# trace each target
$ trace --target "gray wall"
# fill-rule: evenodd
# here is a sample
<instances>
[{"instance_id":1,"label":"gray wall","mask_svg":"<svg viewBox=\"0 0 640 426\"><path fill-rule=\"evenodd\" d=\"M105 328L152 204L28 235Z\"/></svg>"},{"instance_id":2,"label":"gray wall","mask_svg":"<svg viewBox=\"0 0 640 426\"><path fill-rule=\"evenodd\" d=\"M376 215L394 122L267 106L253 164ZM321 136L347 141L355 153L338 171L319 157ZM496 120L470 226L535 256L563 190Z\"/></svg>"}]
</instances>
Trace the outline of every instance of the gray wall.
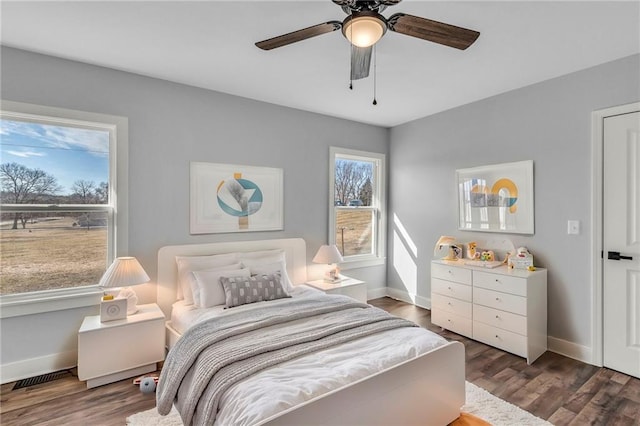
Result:
<instances>
[{"instance_id":1,"label":"gray wall","mask_svg":"<svg viewBox=\"0 0 640 426\"><path fill-rule=\"evenodd\" d=\"M391 130L389 255L388 259L388 286L400 290L411 290L407 284L414 280L417 284L417 295L425 299L430 297L429 263L433 256L433 247L440 235L454 235L461 241L485 241L489 238L504 235L458 231L455 169L523 160L534 160L535 210L535 236L507 235L516 246L526 245L534 255L536 265L548 268L548 331L550 336L590 348L591 295L590 291L591 153L591 111L640 100L640 55L626 58L503 94L395 127ZM417 257L407 256L404 244L393 244L397 228L393 222L394 215L402 224L417 248ZM401 276L394 265L409 259L415 261L417 276ZM578 219L581 225L581 235L566 235L568 219Z\"/></svg>"},{"instance_id":2,"label":"gray wall","mask_svg":"<svg viewBox=\"0 0 640 426\"><path fill-rule=\"evenodd\" d=\"M9 48L2 47L1 76L2 99L128 117L129 124L129 254L136 256L154 281L156 274L158 249L164 245L272 238L301 237L307 241L307 256L310 261L319 246L327 242L329 145L388 154L389 129L382 128L300 111L151 78ZM284 231L189 236L189 164L191 160L284 168ZM14 342L8 341L20 325L20 320L2 321L2 363L16 361L12 355L39 357L57 351L74 349L76 330L87 310L78 309L67 312L64 320L41 324L50 334L69 344L62 348L36 341L27 350L7 351ZM383 265L349 274L368 280L369 289L385 287L386 270ZM143 304L155 301L155 289L151 283L136 288Z\"/></svg>"}]
</instances>

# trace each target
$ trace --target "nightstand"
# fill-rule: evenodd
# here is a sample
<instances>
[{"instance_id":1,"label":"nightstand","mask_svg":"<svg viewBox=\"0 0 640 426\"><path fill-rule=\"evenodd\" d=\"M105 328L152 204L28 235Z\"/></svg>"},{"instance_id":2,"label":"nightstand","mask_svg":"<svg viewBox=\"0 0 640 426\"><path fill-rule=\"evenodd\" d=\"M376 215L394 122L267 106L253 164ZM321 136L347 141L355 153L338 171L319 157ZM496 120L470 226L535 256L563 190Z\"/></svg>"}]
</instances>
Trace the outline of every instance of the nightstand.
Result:
<instances>
[{"instance_id":1,"label":"nightstand","mask_svg":"<svg viewBox=\"0 0 640 426\"><path fill-rule=\"evenodd\" d=\"M365 282L353 278L342 276L342 280L335 283L328 282L321 279L307 282L305 284L323 291L328 294L342 294L353 298L364 303L367 303L367 288Z\"/></svg>"},{"instance_id":2,"label":"nightstand","mask_svg":"<svg viewBox=\"0 0 640 426\"><path fill-rule=\"evenodd\" d=\"M157 362L164 360L165 348L165 336L164 332L165 316L157 304L138 305L138 312L124 319L100 323L100 315L85 317L78 334L78 379L87 382L87 387L91 388L157 370Z\"/></svg>"}]
</instances>

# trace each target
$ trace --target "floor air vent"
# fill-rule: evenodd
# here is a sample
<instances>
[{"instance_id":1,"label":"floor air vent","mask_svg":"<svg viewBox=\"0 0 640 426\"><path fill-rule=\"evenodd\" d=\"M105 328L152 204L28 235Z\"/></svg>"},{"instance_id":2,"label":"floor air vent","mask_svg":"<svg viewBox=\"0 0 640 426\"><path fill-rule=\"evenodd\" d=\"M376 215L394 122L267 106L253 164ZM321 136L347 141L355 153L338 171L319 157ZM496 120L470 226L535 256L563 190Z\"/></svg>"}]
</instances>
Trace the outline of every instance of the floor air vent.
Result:
<instances>
[{"instance_id":1,"label":"floor air vent","mask_svg":"<svg viewBox=\"0 0 640 426\"><path fill-rule=\"evenodd\" d=\"M16 390L22 388L32 386L51 381L59 379L64 377L71 376L71 372L68 370L63 370L61 371L55 372L33 377L17 381L14 386L12 390Z\"/></svg>"}]
</instances>

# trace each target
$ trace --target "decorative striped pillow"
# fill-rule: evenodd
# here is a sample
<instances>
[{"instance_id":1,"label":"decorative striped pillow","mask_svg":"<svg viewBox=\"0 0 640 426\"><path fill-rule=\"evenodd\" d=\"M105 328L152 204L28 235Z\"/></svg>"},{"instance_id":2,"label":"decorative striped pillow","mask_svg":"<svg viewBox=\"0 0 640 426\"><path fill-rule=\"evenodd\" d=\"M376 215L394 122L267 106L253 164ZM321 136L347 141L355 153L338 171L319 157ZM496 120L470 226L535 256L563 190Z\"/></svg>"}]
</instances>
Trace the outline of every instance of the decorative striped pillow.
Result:
<instances>
[{"instance_id":1,"label":"decorative striped pillow","mask_svg":"<svg viewBox=\"0 0 640 426\"><path fill-rule=\"evenodd\" d=\"M260 275L248 277L221 277L220 282L223 286L226 298L226 308L228 308L256 302L273 300L291 297L282 284L280 271L269 275Z\"/></svg>"}]
</instances>

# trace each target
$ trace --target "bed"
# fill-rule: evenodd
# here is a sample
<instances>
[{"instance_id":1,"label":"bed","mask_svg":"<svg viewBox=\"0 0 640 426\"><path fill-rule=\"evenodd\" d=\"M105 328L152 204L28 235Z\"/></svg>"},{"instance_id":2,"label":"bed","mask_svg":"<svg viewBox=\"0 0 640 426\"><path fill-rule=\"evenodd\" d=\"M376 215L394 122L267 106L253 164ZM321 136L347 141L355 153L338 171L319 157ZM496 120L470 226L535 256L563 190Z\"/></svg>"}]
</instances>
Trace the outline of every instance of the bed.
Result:
<instances>
[{"instance_id":1,"label":"bed","mask_svg":"<svg viewBox=\"0 0 640 426\"><path fill-rule=\"evenodd\" d=\"M403 326L383 331L293 358L261 370L237 383L216 399L217 424L305 425L445 425L457 418L465 399L464 346L457 342L448 342L422 328ZM169 320L166 325L169 364L186 356L192 346L187 339L207 321L230 321L218 305L202 311L191 309L180 300L176 256L201 256L281 250L286 260L286 274L294 286L290 298L241 306L229 310L237 317L245 309L249 315L257 315L253 310L255 306L264 305L274 312L291 309L305 315L310 309L295 308L297 303L345 303L302 284L306 281L306 244L301 238L168 246L160 249L158 255L158 303ZM170 384L181 382L179 407L187 406L192 377L185 378L166 380ZM364 311L364 307L348 305L347 313ZM322 317L322 321L341 323L342 319ZM203 417L189 417L197 425Z\"/></svg>"}]
</instances>

